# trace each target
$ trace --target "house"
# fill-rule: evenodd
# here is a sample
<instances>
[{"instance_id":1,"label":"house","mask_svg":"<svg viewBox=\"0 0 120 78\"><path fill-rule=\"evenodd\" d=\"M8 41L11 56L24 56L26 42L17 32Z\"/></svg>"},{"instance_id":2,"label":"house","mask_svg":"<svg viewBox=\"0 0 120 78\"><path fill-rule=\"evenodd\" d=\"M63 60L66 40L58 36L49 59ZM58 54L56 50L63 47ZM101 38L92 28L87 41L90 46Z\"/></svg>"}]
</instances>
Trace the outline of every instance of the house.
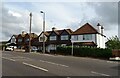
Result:
<instances>
[{"instance_id":1,"label":"house","mask_svg":"<svg viewBox=\"0 0 120 78\"><path fill-rule=\"evenodd\" d=\"M16 39L18 35L13 35L10 40L10 43L15 43L16 45Z\"/></svg>"},{"instance_id":2,"label":"house","mask_svg":"<svg viewBox=\"0 0 120 78\"><path fill-rule=\"evenodd\" d=\"M31 37L31 42L33 42L33 39L37 38L38 36L34 33L29 34L23 31L22 34L19 34L16 39L16 43L18 48L20 49L24 49L29 46L29 45L30 35ZM31 45L32 45L32 44L31 43Z\"/></svg>"},{"instance_id":3,"label":"house","mask_svg":"<svg viewBox=\"0 0 120 78\"><path fill-rule=\"evenodd\" d=\"M97 28L99 29L96 29L91 25L88 23L85 24L81 27L77 29L77 30L72 33L72 35L71 42L72 42L74 46L82 46L87 47L85 46L89 47L92 47L105 48L105 38L106 36L104 34L104 30L103 26L101 26L98 22Z\"/></svg>"},{"instance_id":4,"label":"house","mask_svg":"<svg viewBox=\"0 0 120 78\"><path fill-rule=\"evenodd\" d=\"M17 47L17 48L21 49L26 48L23 46L25 45L24 40L24 39L26 32L23 31L22 34L19 34L16 39Z\"/></svg>"},{"instance_id":5,"label":"house","mask_svg":"<svg viewBox=\"0 0 120 78\"><path fill-rule=\"evenodd\" d=\"M5 44L8 46L16 46L16 39L18 35L12 35L12 36L8 42Z\"/></svg>"},{"instance_id":6,"label":"house","mask_svg":"<svg viewBox=\"0 0 120 78\"><path fill-rule=\"evenodd\" d=\"M46 31L44 34L45 34L44 39L45 37L45 41L46 51L49 52L57 49L55 48L58 46L64 46L71 45L71 39L70 41L71 37L71 33L74 32L70 29L56 30L57 29L53 27L52 30L53 31ZM39 47L42 51L43 38L43 32L39 35L39 39L38 37L39 41L39 44L38 42L39 46Z\"/></svg>"}]
</instances>

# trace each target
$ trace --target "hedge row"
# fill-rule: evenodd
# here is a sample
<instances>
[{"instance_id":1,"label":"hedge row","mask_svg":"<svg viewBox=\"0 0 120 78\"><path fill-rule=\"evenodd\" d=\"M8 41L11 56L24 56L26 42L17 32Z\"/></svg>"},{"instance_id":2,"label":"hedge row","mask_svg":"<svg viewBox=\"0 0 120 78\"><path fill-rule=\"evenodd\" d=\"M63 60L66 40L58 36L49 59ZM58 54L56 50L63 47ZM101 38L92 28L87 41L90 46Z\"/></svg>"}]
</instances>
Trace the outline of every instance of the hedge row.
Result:
<instances>
[{"instance_id":1,"label":"hedge row","mask_svg":"<svg viewBox=\"0 0 120 78\"><path fill-rule=\"evenodd\" d=\"M103 58L108 58L112 56L112 50L107 48L103 49L99 48L92 48L78 47L74 47L73 50L73 55L76 56L86 57L90 57ZM67 47L69 46L65 47L57 47L56 54L70 55L71 55L72 47Z\"/></svg>"}]
</instances>

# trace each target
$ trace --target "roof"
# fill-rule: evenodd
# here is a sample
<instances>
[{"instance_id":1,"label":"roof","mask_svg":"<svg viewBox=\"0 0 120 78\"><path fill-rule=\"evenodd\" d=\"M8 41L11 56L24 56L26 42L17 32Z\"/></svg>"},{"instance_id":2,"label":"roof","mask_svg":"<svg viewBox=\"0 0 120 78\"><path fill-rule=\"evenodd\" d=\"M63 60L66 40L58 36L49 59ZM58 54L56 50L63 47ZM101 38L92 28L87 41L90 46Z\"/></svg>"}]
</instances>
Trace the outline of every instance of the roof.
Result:
<instances>
[{"instance_id":1,"label":"roof","mask_svg":"<svg viewBox=\"0 0 120 78\"><path fill-rule=\"evenodd\" d=\"M13 36L16 38L19 36L14 34Z\"/></svg>"},{"instance_id":2,"label":"roof","mask_svg":"<svg viewBox=\"0 0 120 78\"><path fill-rule=\"evenodd\" d=\"M38 36L38 35L34 33L30 33L32 34L29 34L32 38L37 38ZM24 36L28 35L28 33L24 34L19 34L18 36L26 37Z\"/></svg>"},{"instance_id":3,"label":"roof","mask_svg":"<svg viewBox=\"0 0 120 78\"><path fill-rule=\"evenodd\" d=\"M86 34L95 34L99 32L92 26L88 23L87 23L85 24L81 27L72 33L73 35Z\"/></svg>"},{"instance_id":4,"label":"roof","mask_svg":"<svg viewBox=\"0 0 120 78\"><path fill-rule=\"evenodd\" d=\"M48 35L53 31L46 31L45 34L46 36L50 36Z\"/></svg>"},{"instance_id":5,"label":"roof","mask_svg":"<svg viewBox=\"0 0 120 78\"><path fill-rule=\"evenodd\" d=\"M64 29L62 30L60 30L48 31L45 32L45 35L48 36L52 33L50 32L54 32L58 35L59 35L65 30L66 31L70 34L74 32L70 29ZM43 32L39 35L40 36Z\"/></svg>"},{"instance_id":6,"label":"roof","mask_svg":"<svg viewBox=\"0 0 120 78\"><path fill-rule=\"evenodd\" d=\"M33 38L37 38L38 36L38 35L34 33L30 33L32 34L28 34Z\"/></svg>"},{"instance_id":7,"label":"roof","mask_svg":"<svg viewBox=\"0 0 120 78\"><path fill-rule=\"evenodd\" d=\"M70 29L64 29L62 30L57 30L53 31L58 35L61 35L63 31L67 31L70 35L71 34L74 32Z\"/></svg>"},{"instance_id":8,"label":"roof","mask_svg":"<svg viewBox=\"0 0 120 78\"><path fill-rule=\"evenodd\" d=\"M49 34L53 31L45 31L45 35L48 36L49 36ZM41 33L38 37L43 33L42 31Z\"/></svg>"}]
</instances>

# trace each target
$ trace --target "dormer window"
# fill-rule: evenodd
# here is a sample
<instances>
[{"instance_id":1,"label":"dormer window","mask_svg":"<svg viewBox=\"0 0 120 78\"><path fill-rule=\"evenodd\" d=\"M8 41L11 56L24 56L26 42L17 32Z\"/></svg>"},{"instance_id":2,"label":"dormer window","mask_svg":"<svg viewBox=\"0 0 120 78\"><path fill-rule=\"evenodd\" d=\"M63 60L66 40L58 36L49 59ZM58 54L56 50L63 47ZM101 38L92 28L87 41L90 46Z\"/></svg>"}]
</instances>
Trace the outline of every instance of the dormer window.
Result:
<instances>
[{"instance_id":1,"label":"dormer window","mask_svg":"<svg viewBox=\"0 0 120 78\"><path fill-rule=\"evenodd\" d=\"M50 40L56 40L56 36L50 36Z\"/></svg>"},{"instance_id":2,"label":"dormer window","mask_svg":"<svg viewBox=\"0 0 120 78\"><path fill-rule=\"evenodd\" d=\"M18 42L22 42L22 41L21 37L19 40L18 38Z\"/></svg>"},{"instance_id":3,"label":"dormer window","mask_svg":"<svg viewBox=\"0 0 120 78\"><path fill-rule=\"evenodd\" d=\"M28 39L27 37L26 42L29 42L29 38Z\"/></svg>"},{"instance_id":4,"label":"dormer window","mask_svg":"<svg viewBox=\"0 0 120 78\"><path fill-rule=\"evenodd\" d=\"M68 35L62 35L61 38L61 40L68 40Z\"/></svg>"}]
</instances>

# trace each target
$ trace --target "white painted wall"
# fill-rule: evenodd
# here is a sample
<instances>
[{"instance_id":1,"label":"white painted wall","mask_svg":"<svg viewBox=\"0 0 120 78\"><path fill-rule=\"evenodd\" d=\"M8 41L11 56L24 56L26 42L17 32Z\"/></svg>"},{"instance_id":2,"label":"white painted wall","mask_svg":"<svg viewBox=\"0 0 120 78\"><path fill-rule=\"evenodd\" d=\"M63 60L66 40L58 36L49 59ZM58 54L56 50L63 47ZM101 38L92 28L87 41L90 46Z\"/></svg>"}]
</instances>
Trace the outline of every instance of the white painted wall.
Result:
<instances>
[{"instance_id":1,"label":"white painted wall","mask_svg":"<svg viewBox=\"0 0 120 78\"><path fill-rule=\"evenodd\" d=\"M39 37L39 42L43 42L43 40L40 40L40 37L43 37L43 32ZM46 42L47 38L45 35L45 40Z\"/></svg>"},{"instance_id":2,"label":"white painted wall","mask_svg":"<svg viewBox=\"0 0 120 78\"><path fill-rule=\"evenodd\" d=\"M13 36L11 39L11 43L16 43L16 38Z\"/></svg>"},{"instance_id":3,"label":"white painted wall","mask_svg":"<svg viewBox=\"0 0 120 78\"><path fill-rule=\"evenodd\" d=\"M56 50L57 46L53 44L51 44L47 46L46 49L49 53L50 51L51 50Z\"/></svg>"},{"instance_id":4,"label":"white painted wall","mask_svg":"<svg viewBox=\"0 0 120 78\"><path fill-rule=\"evenodd\" d=\"M96 34L97 36L96 35L97 39L96 37L97 41L97 45L99 46L96 47L101 48L105 48L105 37L100 34Z\"/></svg>"}]
</instances>

